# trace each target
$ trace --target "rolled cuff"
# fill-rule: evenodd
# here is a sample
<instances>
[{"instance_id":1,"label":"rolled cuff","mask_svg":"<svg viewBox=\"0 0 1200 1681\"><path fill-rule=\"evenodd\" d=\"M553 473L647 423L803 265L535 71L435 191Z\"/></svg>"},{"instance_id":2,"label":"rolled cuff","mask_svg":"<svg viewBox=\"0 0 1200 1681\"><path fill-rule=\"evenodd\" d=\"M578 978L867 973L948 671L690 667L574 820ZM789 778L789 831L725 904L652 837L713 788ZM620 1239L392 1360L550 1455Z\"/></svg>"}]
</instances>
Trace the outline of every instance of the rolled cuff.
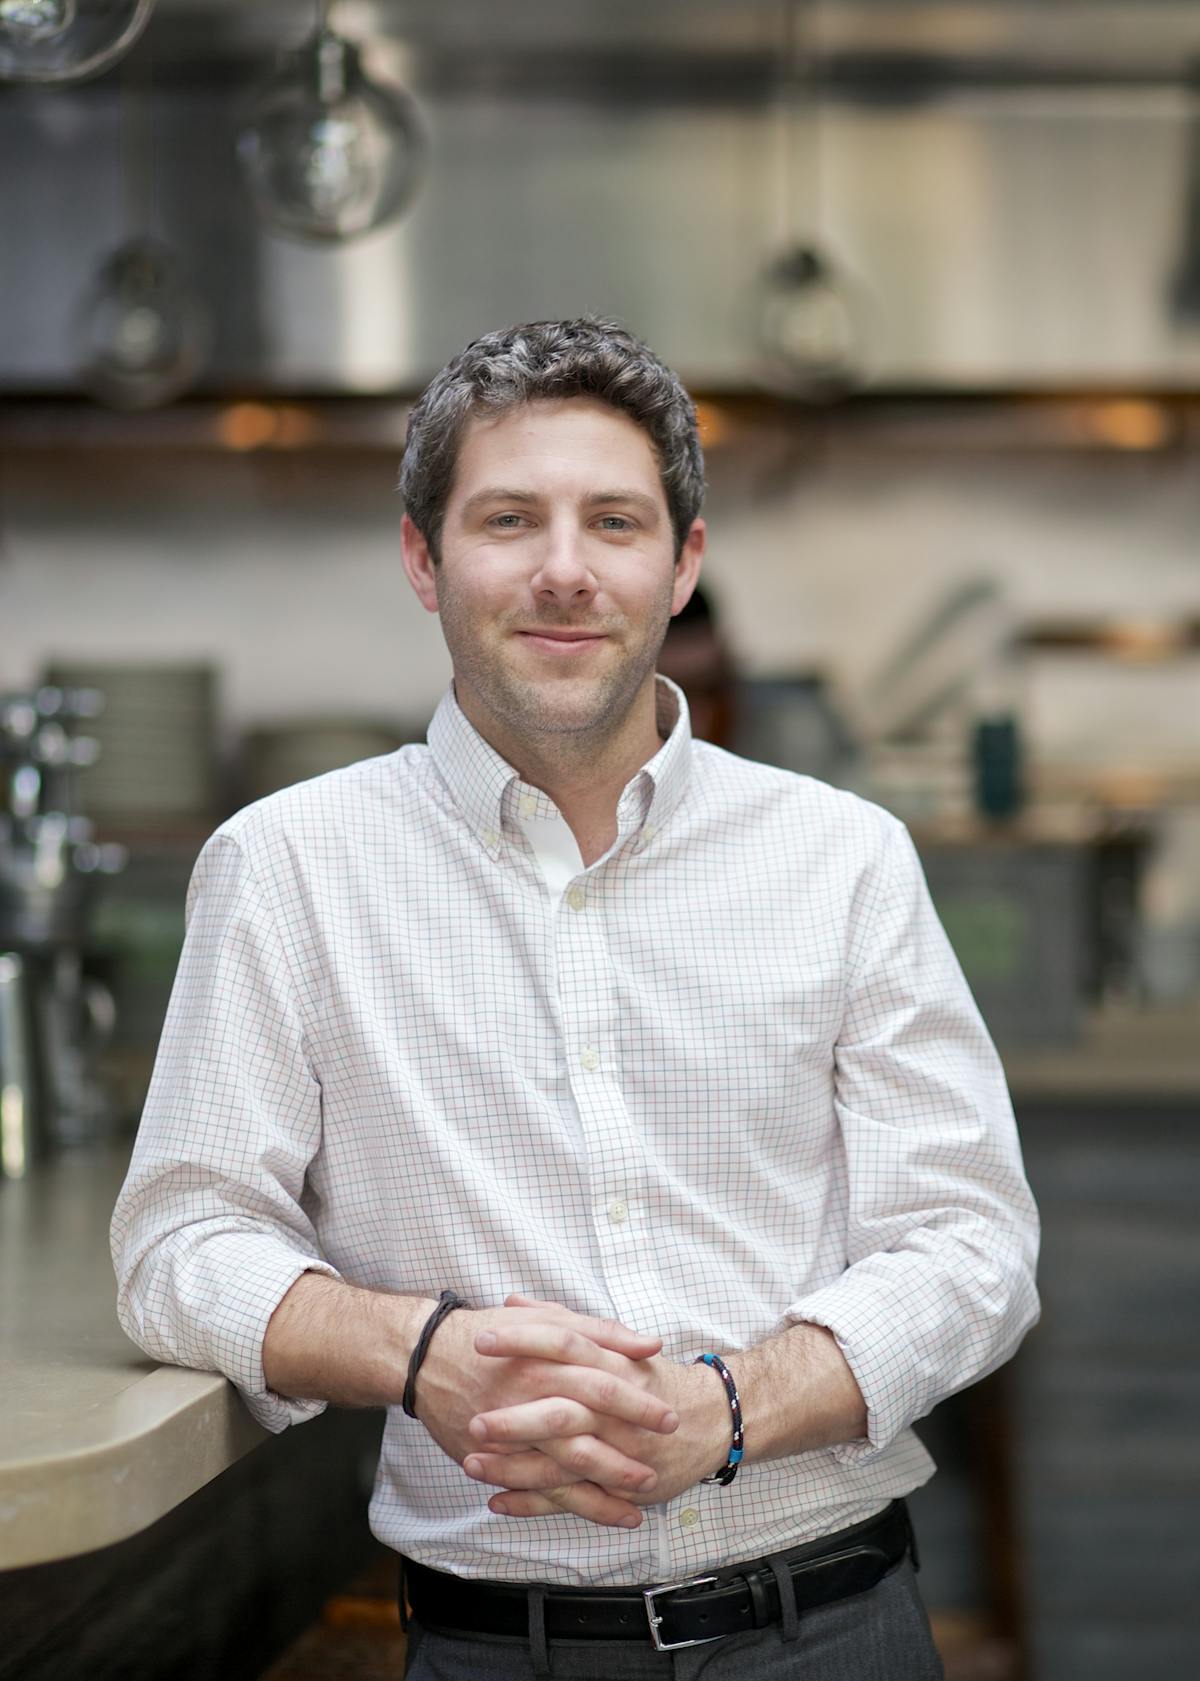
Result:
<instances>
[{"instance_id":1,"label":"rolled cuff","mask_svg":"<svg viewBox=\"0 0 1200 1681\"><path fill-rule=\"evenodd\" d=\"M297 1278L307 1271L318 1272L341 1282L341 1276L335 1268L322 1260L297 1257L293 1262L281 1264L278 1270L270 1270L270 1287L265 1298L268 1304L256 1327L253 1340L252 1359L244 1381L239 1377L232 1378L253 1417L270 1432L279 1433L290 1425L304 1422L321 1414L329 1404L325 1400L284 1397L267 1388L262 1364L262 1348L270 1318Z\"/></svg>"},{"instance_id":2,"label":"rolled cuff","mask_svg":"<svg viewBox=\"0 0 1200 1681\"><path fill-rule=\"evenodd\" d=\"M155 1289L151 1284L141 1317L141 1335L126 1327L152 1356L196 1368L220 1371L235 1385L254 1419L273 1434L324 1412L326 1401L282 1396L267 1388L261 1356L270 1317L298 1278L310 1270L340 1281L338 1270L318 1256L303 1253L259 1230L234 1229L209 1233L184 1256L176 1256L166 1293L170 1308L156 1310Z\"/></svg>"},{"instance_id":3,"label":"rolled cuff","mask_svg":"<svg viewBox=\"0 0 1200 1681\"><path fill-rule=\"evenodd\" d=\"M896 1346L888 1347L879 1334L877 1303L854 1299L842 1284L815 1292L790 1306L782 1319L781 1328L801 1323L812 1323L830 1331L859 1388L867 1410L867 1437L828 1448L837 1463L849 1469L869 1463L883 1453L912 1421L908 1409L909 1392Z\"/></svg>"}]
</instances>

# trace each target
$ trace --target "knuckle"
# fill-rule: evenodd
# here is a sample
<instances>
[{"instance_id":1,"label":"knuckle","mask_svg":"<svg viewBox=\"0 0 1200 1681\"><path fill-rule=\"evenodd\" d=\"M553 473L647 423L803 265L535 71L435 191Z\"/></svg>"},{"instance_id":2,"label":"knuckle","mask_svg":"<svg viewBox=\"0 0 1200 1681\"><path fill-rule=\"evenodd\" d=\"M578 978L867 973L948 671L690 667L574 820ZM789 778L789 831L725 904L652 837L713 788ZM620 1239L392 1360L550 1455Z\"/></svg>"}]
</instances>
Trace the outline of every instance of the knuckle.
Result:
<instances>
[{"instance_id":1,"label":"knuckle","mask_svg":"<svg viewBox=\"0 0 1200 1681\"><path fill-rule=\"evenodd\" d=\"M617 1398L618 1387L616 1380L610 1374L605 1374L598 1379L596 1386L596 1392L597 1400L601 1410L610 1411Z\"/></svg>"}]
</instances>

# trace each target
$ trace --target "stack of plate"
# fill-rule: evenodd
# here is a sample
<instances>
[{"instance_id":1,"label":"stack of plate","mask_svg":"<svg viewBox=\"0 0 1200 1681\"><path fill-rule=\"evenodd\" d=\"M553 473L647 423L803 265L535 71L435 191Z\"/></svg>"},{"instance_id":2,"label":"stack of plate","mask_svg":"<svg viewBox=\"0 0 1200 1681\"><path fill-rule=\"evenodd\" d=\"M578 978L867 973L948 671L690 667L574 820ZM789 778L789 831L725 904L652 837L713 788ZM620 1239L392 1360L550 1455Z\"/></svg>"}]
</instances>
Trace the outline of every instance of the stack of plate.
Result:
<instances>
[{"instance_id":1,"label":"stack of plate","mask_svg":"<svg viewBox=\"0 0 1200 1681\"><path fill-rule=\"evenodd\" d=\"M219 804L216 746L216 669L208 664L112 664L66 659L52 662L45 679L55 686L96 688L105 697L103 710L85 729L99 741L99 761L77 774L77 809L105 828L167 830L210 824Z\"/></svg>"}]
</instances>

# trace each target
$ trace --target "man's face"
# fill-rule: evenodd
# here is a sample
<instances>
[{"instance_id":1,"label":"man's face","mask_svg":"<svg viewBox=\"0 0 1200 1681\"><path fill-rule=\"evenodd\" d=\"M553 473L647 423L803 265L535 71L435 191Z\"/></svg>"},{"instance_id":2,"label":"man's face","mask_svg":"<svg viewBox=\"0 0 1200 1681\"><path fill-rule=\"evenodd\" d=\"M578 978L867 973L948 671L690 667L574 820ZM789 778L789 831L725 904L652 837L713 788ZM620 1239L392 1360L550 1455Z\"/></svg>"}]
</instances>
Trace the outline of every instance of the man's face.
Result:
<instances>
[{"instance_id":1,"label":"man's face","mask_svg":"<svg viewBox=\"0 0 1200 1681\"><path fill-rule=\"evenodd\" d=\"M641 692L652 691L654 666L670 616L684 605L694 586L703 548L703 522L697 521L676 564L674 536L652 444L635 422L608 405L586 398L534 402L497 419L475 418L464 433L443 527L440 565L432 567L423 538L405 521L405 566L423 604L438 611L454 668L456 692L465 712L483 733L521 741L566 734L591 734L601 741L617 734Z\"/></svg>"}]
</instances>

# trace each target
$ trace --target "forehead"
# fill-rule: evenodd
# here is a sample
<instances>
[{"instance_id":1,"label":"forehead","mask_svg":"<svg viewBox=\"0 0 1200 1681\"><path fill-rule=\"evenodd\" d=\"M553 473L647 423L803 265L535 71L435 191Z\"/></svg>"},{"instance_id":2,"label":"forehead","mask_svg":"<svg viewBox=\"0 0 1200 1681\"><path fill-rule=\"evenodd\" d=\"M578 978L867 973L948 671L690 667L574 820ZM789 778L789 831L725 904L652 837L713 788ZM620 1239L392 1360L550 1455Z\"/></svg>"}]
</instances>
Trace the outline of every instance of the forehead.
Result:
<instances>
[{"instance_id":1,"label":"forehead","mask_svg":"<svg viewBox=\"0 0 1200 1681\"><path fill-rule=\"evenodd\" d=\"M480 485L494 482L547 493L583 491L601 484L620 483L644 490L665 502L656 455L648 434L627 415L591 397L559 400L536 400L495 417L479 416L470 418L461 438L451 496L454 500L468 496Z\"/></svg>"}]
</instances>

